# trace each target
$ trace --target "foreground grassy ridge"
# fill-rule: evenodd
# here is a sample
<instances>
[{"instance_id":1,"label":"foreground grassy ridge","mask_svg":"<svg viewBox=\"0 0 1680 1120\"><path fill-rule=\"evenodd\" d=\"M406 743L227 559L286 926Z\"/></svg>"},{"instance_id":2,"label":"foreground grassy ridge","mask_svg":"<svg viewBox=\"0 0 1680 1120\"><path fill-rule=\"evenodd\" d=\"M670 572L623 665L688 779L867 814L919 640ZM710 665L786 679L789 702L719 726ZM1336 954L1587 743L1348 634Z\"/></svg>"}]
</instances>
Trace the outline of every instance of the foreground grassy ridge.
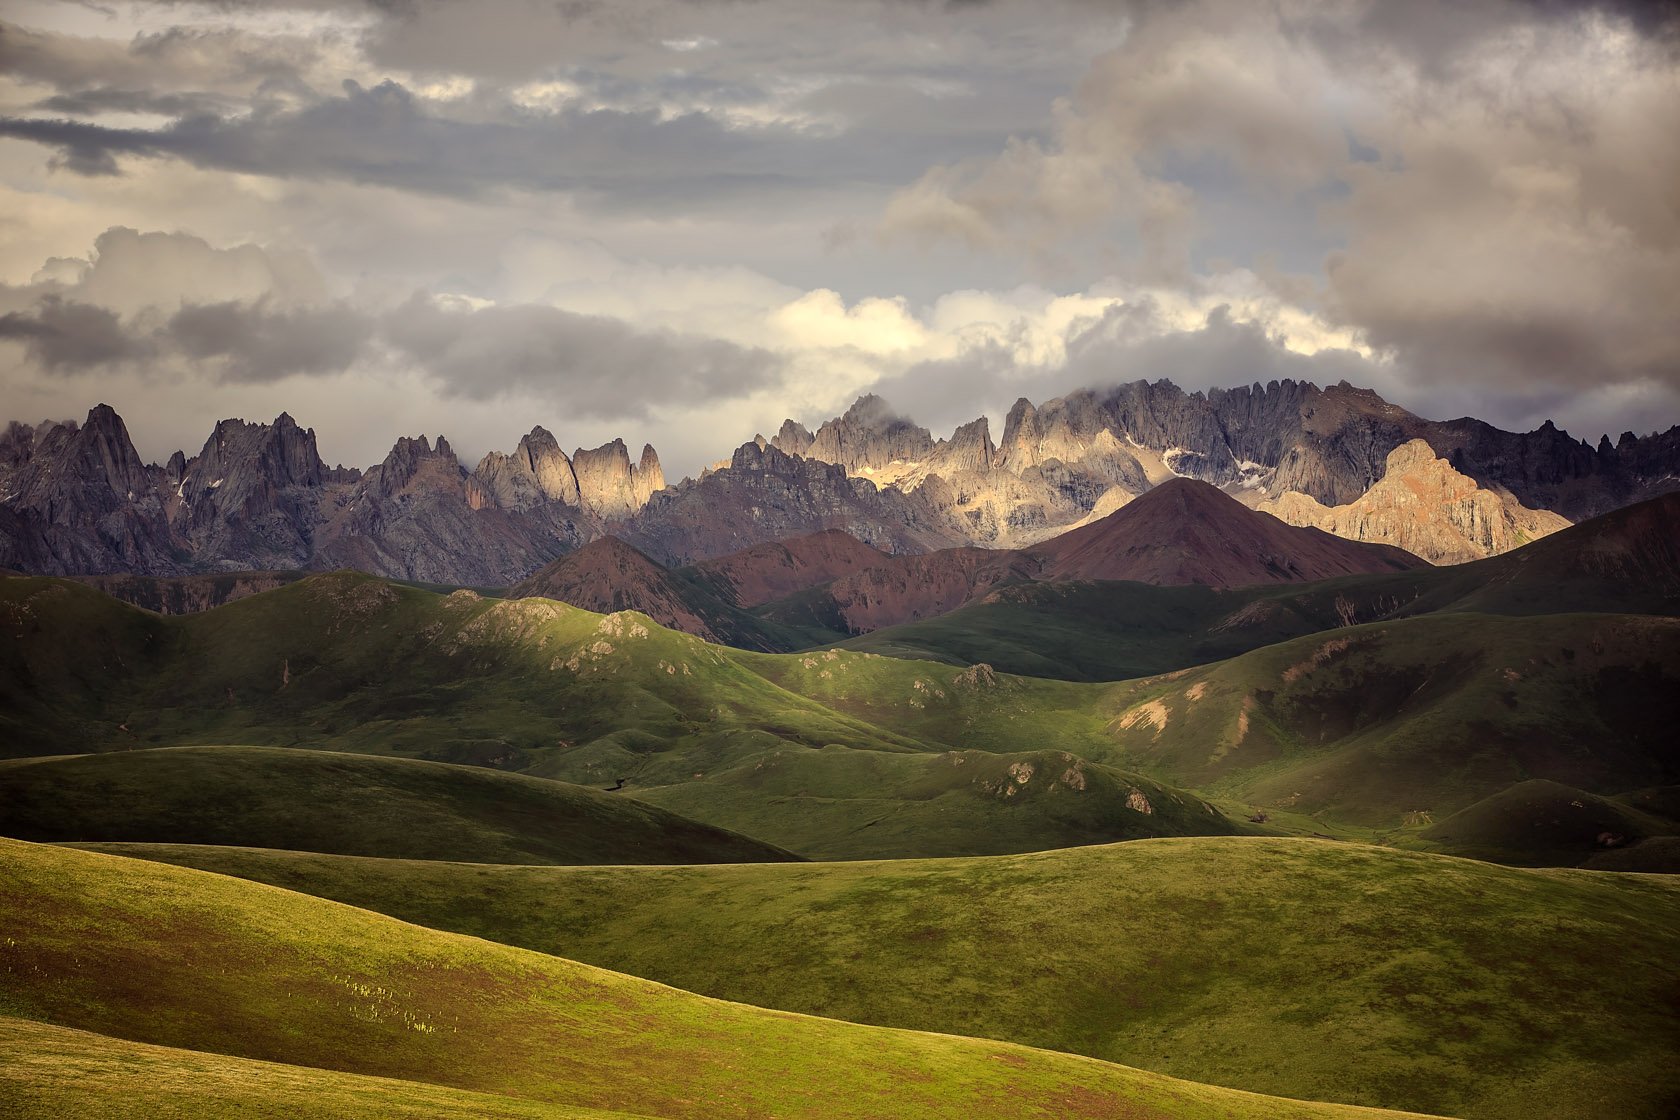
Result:
<instances>
[{"instance_id":1,"label":"foreground grassy ridge","mask_svg":"<svg viewBox=\"0 0 1680 1120\"><path fill-rule=\"evenodd\" d=\"M1680 619L1617 615L1564 615L1524 618L1449 614L1348 628L1275 645L1212 666L1115 686L1108 696L1112 750L1096 757L1182 786L1372 827L1393 828L1436 820L1522 781L1539 777L1603 795L1680 782L1673 728L1680 724Z\"/></svg>"},{"instance_id":2,"label":"foreground grassy ridge","mask_svg":"<svg viewBox=\"0 0 1680 1120\"><path fill-rule=\"evenodd\" d=\"M1003 858L852 864L627 869L472 867L197 848L123 848L128 852L278 884L426 924L575 958L733 1000L866 1022L991 1037L1086 1054L1203 1081L1275 1093L1485 1118L1671 1117L1680 1102L1680 879L1571 871L1525 871L1438 856L1311 840L1207 838L1155 840Z\"/></svg>"},{"instance_id":3,"label":"foreground grassy ridge","mask_svg":"<svg viewBox=\"0 0 1680 1120\"><path fill-rule=\"evenodd\" d=\"M634 1120L630 1115L539 1103L418 1083L354 1075L136 1043L82 1031L0 1016L0 1101L9 1120L253 1120L363 1120Z\"/></svg>"},{"instance_id":4,"label":"foreground grassy ridge","mask_svg":"<svg viewBox=\"0 0 1680 1120\"><path fill-rule=\"evenodd\" d=\"M96 840L238 845L405 858L536 864L766 862L792 858L788 853L732 832L695 822L653 806L589 788L476 767L295 749L236 747L185 747L0 762L0 833L34 841Z\"/></svg>"},{"instance_id":5,"label":"foreground grassy ridge","mask_svg":"<svg viewBox=\"0 0 1680 1120\"><path fill-rule=\"evenodd\" d=\"M549 956L407 925L379 915L240 880L93 853L4 841L0 843L0 898L8 929L0 948L0 1013L165 1046L434 1084L536 1101L673 1118L755 1114L794 1117L1351 1117L1366 1114L1341 1106L1289 1102L1188 1083L1119 1066L997 1042L884 1030L725 1003Z\"/></svg>"}]
</instances>

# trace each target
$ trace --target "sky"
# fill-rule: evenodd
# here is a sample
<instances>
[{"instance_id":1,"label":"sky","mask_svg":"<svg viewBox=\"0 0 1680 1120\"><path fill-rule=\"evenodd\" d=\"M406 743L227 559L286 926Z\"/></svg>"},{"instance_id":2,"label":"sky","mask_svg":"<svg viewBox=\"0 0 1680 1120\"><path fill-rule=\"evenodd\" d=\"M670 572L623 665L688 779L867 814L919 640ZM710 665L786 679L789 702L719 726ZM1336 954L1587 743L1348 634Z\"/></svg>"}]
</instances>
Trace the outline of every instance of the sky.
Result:
<instances>
[{"instance_id":1,"label":"sky","mask_svg":"<svg viewBox=\"0 0 1680 1120\"><path fill-rule=\"evenodd\" d=\"M676 479L791 416L813 426L870 390L939 434L981 414L997 423L1014 399L1163 376L1190 390L1291 378L1363 385L1428 418L1473 415L1517 431L1551 420L1580 438L1680 424L1680 17L1674 3L1535 0L961 0L256 0L152 3L8 1L0 10L0 421L78 418L99 401L116 406L148 461L199 449L217 419L270 420L283 410L314 429L328 463L375 464L398 435L445 434L468 464L543 424L567 447L652 442Z\"/></svg>"}]
</instances>

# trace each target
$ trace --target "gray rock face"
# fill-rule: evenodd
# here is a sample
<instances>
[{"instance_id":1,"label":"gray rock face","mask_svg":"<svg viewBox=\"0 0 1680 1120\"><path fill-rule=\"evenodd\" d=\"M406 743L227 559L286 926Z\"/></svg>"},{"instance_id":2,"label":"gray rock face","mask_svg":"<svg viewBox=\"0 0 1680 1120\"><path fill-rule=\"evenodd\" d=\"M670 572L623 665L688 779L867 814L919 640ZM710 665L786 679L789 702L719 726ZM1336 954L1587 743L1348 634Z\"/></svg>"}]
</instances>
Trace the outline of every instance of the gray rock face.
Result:
<instances>
[{"instance_id":1,"label":"gray rock face","mask_svg":"<svg viewBox=\"0 0 1680 1120\"><path fill-rule=\"evenodd\" d=\"M1322 389L1307 382L1284 381L1188 394L1168 381L1124 383L1102 391L1083 390L1037 405L1023 398L1009 410L988 478L970 456L955 470L939 462L960 437L927 445L905 434L908 424L877 398L863 398L843 416L822 426L805 454L839 464L854 474L880 471L882 447L896 454L923 453L927 467L887 479L885 484L908 490L926 486L929 473L939 473L942 485L929 499L952 513L951 527L976 542L1022 544L1034 533L1068 525L1176 475L1252 494L1255 501L1294 492L1329 507L1351 504L1384 477L1389 454L1410 440L1422 439L1454 468L1487 488L1509 493L1524 506L1579 520L1680 486L1680 426L1642 440L1627 433L1613 446L1606 437L1596 449L1546 424L1532 433L1507 433L1476 420L1427 421L1345 382ZM783 432L803 430L789 422Z\"/></svg>"},{"instance_id":2,"label":"gray rock face","mask_svg":"<svg viewBox=\"0 0 1680 1120\"><path fill-rule=\"evenodd\" d=\"M103 572L137 570L173 574L179 571L161 491L162 475L141 463L121 418L106 404L91 409L83 425L68 422L9 430L5 456L13 464L7 472L4 506L10 516L0 548L0 566L61 574L73 571Z\"/></svg>"},{"instance_id":3,"label":"gray rock face","mask_svg":"<svg viewBox=\"0 0 1680 1120\"><path fill-rule=\"evenodd\" d=\"M1680 429L1588 445L1547 424L1531 433L1506 433L1477 420L1427 421L1346 383L1324 388L1292 380L1191 394L1162 382L1135 382L1012 407L997 445L982 418L940 440L870 396L815 431L789 420L770 441L754 440L699 480L667 488L658 455L646 446L634 463L622 439L566 457L552 433L535 427L511 453L492 452L469 474L444 439L400 439L383 462L365 473L325 466L312 433L283 414L270 425L223 421L192 459L178 451L164 466L143 465L118 414L101 404L81 423L10 424L0 435L0 566L50 574L156 575L350 566L386 576L503 587L610 529L666 563L684 563L833 527L895 554L959 545L1024 547L1106 514L1175 475L1211 482L1255 505L1291 493L1330 509L1353 504L1383 477L1393 450L1418 439L1457 473L1525 508L1579 520L1680 488ZM1498 534L1477 532L1468 539L1494 548Z\"/></svg>"},{"instance_id":4,"label":"gray rock face","mask_svg":"<svg viewBox=\"0 0 1680 1120\"><path fill-rule=\"evenodd\" d=\"M934 449L934 440L927 430L898 415L878 396L868 394L858 398L842 416L826 422L819 427L806 450L796 453L842 466L850 473L857 474L865 469L882 470L896 462L918 462L926 460Z\"/></svg>"},{"instance_id":5,"label":"gray rock face","mask_svg":"<svg viewBox=\"0 0 1680 1120\"><path fill-rule=\"evenodd\" d=\"M580 504L579 488L573 466L552 434L538 425L522 439L512 455L492 451L485 456L473 474L491 504L504 509L527 510L551 501L576 506Z\"/></svg>"},{"instance_id":6,"label":"gray rock face","mask_svg":"<svg viewBox=\"0 0 1680 1120\"><path fill-rule=\"evenodd\" d=\"M327 484L354 480L354 472L331 471L318 456L313 429L300 429L290 415L282 413L271 426L227 419L219 423L199 454L189 461L178 453L163 470L164 486L174 485L168 508L173 535L192 553L199 567L235 569L285 569L305 566L313 551L313 535Z\"/></svg>"},{"instance_id":7,"label":"gray rock face","mask_svg":"<svg viewBox=\"0 0 1680 1120\"><path fill-rule=\"evenodd\" d=\"M773 444L754 441L737 448L728 467L657 493L622 533L632 544L664 563L675 566L723 556L757 545L825 529L839 529L887 553L919 552L960 542L942 523L944 518L918 495L877 487L866 480L850 478L842 466L784 453Z\"/></svg>"}]
</instances>

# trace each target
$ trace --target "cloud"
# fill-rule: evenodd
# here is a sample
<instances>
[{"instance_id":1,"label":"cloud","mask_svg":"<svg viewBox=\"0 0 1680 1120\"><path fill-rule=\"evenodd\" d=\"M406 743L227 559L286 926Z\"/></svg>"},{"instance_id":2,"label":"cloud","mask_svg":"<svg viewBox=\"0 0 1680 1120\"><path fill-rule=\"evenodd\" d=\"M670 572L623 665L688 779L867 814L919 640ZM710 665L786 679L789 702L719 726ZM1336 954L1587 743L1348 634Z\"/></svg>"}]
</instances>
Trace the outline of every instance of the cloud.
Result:
<instances>
[{"instance_id":1,"label":"cloud","mask_svg":"<svg viewBox=\"0 0 1680 1120\"><path fill-rule=\"evenodd\" d=\"M1140 5L1126 42L1095 62L1072 97L1056 106L1051 141L1014 140L989 159L932 167L893 197L876 227L888 242L960 242L975 250L1041 260L1102 240L1130 247L1123 267L1131 275L1192 285L1199 262L1239 244L1255 255L1292 249L1254 228L1270 216L1301 241L1290 214L1303 203L1335 245L1315 283L1286 278L1325 317L1396 360L1414 380L1445 387L1469 378L1513 393L1649 381L1680 386L1680 337L1672 329L1674 292L1680 291L1680 211L1672 204L1680 173L1680 56L1656 5L1481 2L1405 5L1375 3L1251 5L1229 0Z\"/></svg>"},{"instance_id":2,"label":"cloud","mask_svg":"<svg viewBox=\"0 0 1680 1120\"><path fill-rule=\"evenodd\" d=\"M447 395L483 400L516 393L537 394L580 416L604 419L646 417L656 410L743 396L776 380L781 365L772 353L719 340L640 330L617 319L577 314L542 304L470 307L455 301L417 296L383 316L382 337L405 360L425 370Z\"/></svg>"},{"instance_id":3,"label":"cloud","mask_svg":"<svg viewBox=\"0 0 1680 1120\"><path fill-rule=\"evenodd\" d=\"M329 298L324 281L305 256L246 244L218 250L196 236L112 227L100 235L88 257L50 259L31 285L0 287L0 335L22 344L26 355L50 374L108 373L120 367L156 376L186 368L219 382L272 381L295 374L340 373L355 361L372 331L372 320L346 302Z\"/></svg>"},{"instance_id":4,"label":"cloud","mask_svg":"<svg viewBox=\"0 0 1680 1120\"><path fill-rule=\"evenodd\" d=\"M147 350L144 340L134 337L123 328L117 315L109 309L52 295L45 295L28 311L13 311L0 315L0 338L21 342L29 356L50 372L79 372L141 357Z\"/></svg>"},{"instance_id":5,"label":"cloud","mask_svg":"<svg viewBox=\"0 0 1680 1120\"><path fill-rule=\"evenodd\" d=\"M157 333L183 355L215 370L218 381L267 382L298 374L313 375L342 373L355 362L374 329L368 317L343 303L307 308L275 309L264 299L254 303L228 302L183 305Z\"/></svg>"}]
</instances>

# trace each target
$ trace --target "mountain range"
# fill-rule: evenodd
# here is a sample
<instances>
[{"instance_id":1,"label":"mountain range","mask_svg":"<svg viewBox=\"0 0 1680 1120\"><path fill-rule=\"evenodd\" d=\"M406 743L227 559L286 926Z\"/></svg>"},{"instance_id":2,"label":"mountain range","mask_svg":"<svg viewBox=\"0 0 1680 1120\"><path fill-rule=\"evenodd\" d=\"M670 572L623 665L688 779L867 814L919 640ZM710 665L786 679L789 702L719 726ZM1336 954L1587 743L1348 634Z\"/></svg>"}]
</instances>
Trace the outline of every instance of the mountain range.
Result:
<instances>
[{"instance_id":1,"label":"mountain range","mask_svg":"<svg viewBox=\"0 0 1680 1120\"><path fill-rule=\"evenodd\" d=\"M163 465L143 463L120 416L102 404L82 422L12 423L0 437L0 566L39 574L180 576L203 573L354 568L389 577L460 586L509 587L577 547L613 534L666 567L694 564L826 530L840 530L879 551L901 556L964 547L1021 550L1100 519L1175 477L1198 479L1289 522L1357 540L1398 546L1435 564L1498 554L1573 522L1680 487L1680 429L1588 445L1547 424L1530 433L1508 433L1476 420L1428 421L1345 383L1326 387L1289 381L1189 394L1168 382L1136 382L1011 408L997 443L983 417L939 440L871 395L812 431L789 419L772 438L755 437L696 478L669 484L652 446L633 460L623 440L566 454L550 431L534 427L509 453L491 452L469 471L445 438L402 437L382 462L365 469L326 466L312 432L284 413L269 425L223 420L193 457L179 451Z\"/></svg>"}]
</instances>

